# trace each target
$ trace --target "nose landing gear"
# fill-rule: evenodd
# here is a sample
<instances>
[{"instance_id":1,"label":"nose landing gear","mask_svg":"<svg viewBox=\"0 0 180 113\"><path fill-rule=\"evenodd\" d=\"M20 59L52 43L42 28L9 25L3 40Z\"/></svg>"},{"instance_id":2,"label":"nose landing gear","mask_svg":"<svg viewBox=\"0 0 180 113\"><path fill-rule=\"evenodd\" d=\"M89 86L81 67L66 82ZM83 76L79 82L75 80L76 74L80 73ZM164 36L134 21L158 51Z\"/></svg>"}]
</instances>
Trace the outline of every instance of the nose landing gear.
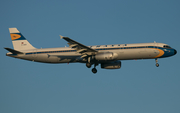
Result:
<instances>
[{"instance_id":1,"label":"nose landing gear","mask_svg":"<svg viewBox=\"0 0 180 113\"><path fill-rule=\"evenodd\" d=\"M158 60L157 58L155 59L156 63L156 67L159 67Z\"/></svg>"}]
</instances>

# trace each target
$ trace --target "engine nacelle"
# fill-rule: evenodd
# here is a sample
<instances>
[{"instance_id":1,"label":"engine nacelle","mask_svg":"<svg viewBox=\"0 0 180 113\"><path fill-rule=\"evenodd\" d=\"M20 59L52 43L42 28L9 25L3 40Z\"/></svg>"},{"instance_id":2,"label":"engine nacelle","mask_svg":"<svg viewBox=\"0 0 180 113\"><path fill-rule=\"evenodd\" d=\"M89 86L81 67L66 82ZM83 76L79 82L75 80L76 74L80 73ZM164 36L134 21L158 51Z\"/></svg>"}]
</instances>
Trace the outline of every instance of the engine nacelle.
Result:
<instances>
[{"instance_id":1,"label":"engine nacelle","mask_svg":"<svg viewBox=\"0 0 180 113\"><path fill-rule=\"evenodd\" d=\"M101 63L101 68L108 69L117 69L121 68L121 61L114 61L106 63Z\"/></svg>"},{"instance_id":2,"label":"engine nacelle","mask_svg":"<svg viewBox=\"0 0 180 113\"><path fill-rule=\"evenodd\" d=\"M109 52L102 52L104 53L99 53L95 55L95 59L100 61L109 60L115 60L117 58L118 54L117 53Z\"/></svg>"}]
</instances>

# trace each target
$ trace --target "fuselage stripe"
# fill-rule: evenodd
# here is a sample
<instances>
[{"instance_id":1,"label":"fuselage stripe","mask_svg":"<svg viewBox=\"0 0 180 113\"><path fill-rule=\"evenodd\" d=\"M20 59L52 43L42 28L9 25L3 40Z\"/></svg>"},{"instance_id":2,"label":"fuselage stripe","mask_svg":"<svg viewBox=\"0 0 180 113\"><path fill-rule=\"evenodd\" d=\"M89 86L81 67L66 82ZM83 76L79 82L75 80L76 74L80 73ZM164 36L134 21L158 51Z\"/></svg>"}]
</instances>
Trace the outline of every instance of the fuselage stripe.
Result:
<instances>
[{"instance_id":1,"label":"fuselage stripe","mask_svg":"<svg viewBox=\"0 0 180 113\"><path fill-rule=\"evenodd\" d=\"M151 49L155 49L159 51L161 53L155 57L157 57L161 56L165 53L163 52L165 51L161 50L165 48L154 46L141 46L139 47L127 47L113 48L104 48L94 49L97 50L113 50L124 49L122 50L127 49L144 49L148 48ZM26 55L35 54L42 54L53 53L57 53L72 52L76 52L76 50L62 50L60 51L44 51L30 52L28 53L27 51Z\"/></svg>"}]
</instances>

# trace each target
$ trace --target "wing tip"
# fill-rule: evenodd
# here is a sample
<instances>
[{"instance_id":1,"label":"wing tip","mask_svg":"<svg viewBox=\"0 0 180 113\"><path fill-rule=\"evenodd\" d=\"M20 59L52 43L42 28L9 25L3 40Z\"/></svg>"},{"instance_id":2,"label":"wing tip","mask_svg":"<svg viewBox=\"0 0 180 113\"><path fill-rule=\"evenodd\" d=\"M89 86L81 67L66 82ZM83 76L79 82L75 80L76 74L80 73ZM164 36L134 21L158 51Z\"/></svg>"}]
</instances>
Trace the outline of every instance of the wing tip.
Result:
<instances>
[{"instance_id":1,"label":"wing tip","mask_svg":"<svg viewBox=\"0 0 180 113\"><path fill-rule=\"evenodd\" d=\"M58 35L60 36L60 40L61 39L64 37L62 35Z\"/></svg>"}]
</instances>

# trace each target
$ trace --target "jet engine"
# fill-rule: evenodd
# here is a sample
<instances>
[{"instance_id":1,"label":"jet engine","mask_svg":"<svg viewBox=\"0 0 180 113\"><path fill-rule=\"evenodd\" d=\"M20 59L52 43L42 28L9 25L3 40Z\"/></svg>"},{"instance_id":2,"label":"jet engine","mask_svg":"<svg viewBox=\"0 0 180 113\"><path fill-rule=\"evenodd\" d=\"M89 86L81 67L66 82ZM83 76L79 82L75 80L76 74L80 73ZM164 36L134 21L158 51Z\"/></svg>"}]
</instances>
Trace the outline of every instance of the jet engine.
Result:
<instances>
[{"instance_id":1,"label":"jet engine","mask_svg":"<svg viewBox=\"0 0 180 113\"><path fill-rule=\"evenodd\" d=\"M117 53L109 52L102 52L104 53L99 53L95 55L95 59L99 61L110 60L115 60L117 57L118 56Z\"/></svg>"},{"instance_id":2,"label":"jet engine","mask_svg":"<svg viewBox=\"0 0 180 113\"><path fill-rule=\"evenodd\" d=\"M106 63L101 63L101 68L108 69L117 69L121 68L121 61L114 61Z\"/></svg>"}]
</instances>

